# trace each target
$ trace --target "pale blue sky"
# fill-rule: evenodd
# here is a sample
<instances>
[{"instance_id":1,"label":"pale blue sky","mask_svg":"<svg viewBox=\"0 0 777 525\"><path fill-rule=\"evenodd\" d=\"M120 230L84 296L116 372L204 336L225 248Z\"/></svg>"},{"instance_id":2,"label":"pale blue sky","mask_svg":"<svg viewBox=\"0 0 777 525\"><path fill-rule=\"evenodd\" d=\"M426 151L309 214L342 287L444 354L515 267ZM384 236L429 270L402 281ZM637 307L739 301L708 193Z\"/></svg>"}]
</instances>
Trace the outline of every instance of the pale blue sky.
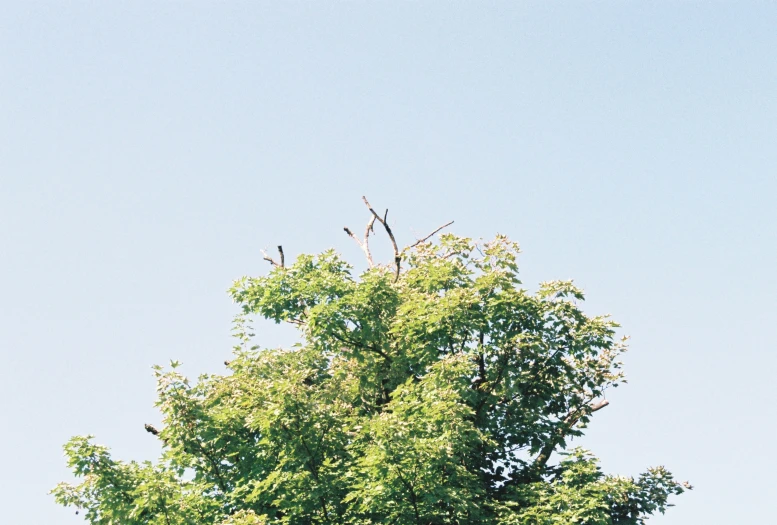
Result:
<instances>
[{"instance_id":1,"label":"pale blue sky","mask_svg":"<svg viewBox=\"0 0 777 525\"><path fill-rule=\"evenodd\" d=\"M661 463L697 487L654 525L768 523L777 497L774 406L777 197L777 4L766 2L426 2L62 2L0 1L0 431L2 523L17 525L81 523L72 512L56 507L46 492L67 474L60 447L72 434L93 433L122 459L151 459L158 449L142 423L158 421L150 365L180 358L189 374L221 371L230 350L229 324L235 309L224 292L234 277L267 271L259 249L283 243L288 256L334 247L358 261L360 254L341 227L361 228L367 217L359 196L365 193L378 208L389 207L399 239L407 242L452 218L457 233L487 237L501 231L522 243L524 283L572 277L588 292L588 312L613 314L633 340L625 361L630 384L611 393L611 406L597 414L583 443L598 453L607 471L633 475ZM288 341L288 334L262 326L259 341L271 346Z\"/></svg>"}]
</instances>

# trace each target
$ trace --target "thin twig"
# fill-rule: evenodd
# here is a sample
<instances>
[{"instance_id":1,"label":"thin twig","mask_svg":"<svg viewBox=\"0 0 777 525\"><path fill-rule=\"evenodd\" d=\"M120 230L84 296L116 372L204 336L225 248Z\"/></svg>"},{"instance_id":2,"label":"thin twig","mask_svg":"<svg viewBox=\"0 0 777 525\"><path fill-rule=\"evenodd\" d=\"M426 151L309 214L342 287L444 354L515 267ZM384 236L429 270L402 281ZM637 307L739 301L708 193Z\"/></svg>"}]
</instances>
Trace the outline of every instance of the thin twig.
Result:
<instances>
[{"instance_id":1,"label":"thin twig","mask_svg":"<svg viewBox=\"0 0 777 525\"><path fill-rule=\"evenodd\" d=\"M371 253L369 247L369 236L372 231L374 234L374 227L375 217L373 214L370 218L367 224L365 231L364 239L362 247L364 251L370 268L372 268L374 265Z\"/></svg>"},{"instance_id":2,"label":"thin twig","mask_svg":"<svg viewBox=\"0 0 777 525\"><path fill-rule=\"evenodd\" d=\"M406 249L414 248L416 246L426 241L440 231L454 223L454 221L451 221L441 226L425 237L417 241L413 244L407 247Z\"/></svg>"},{"instance_id":3,"label":"thin twig","mask_svg":"<svg viewBox=\"0 0 777 525\"><path fill-rule=\"evenodd\" d=\"M344 227L344 231L355 241L364 252L369 266L372 269L374 265L371 253L369 247L369 235L373 228L375 217L373 214L368 222L365 231L364 240L359 240L355 235L348 227Z\"/></svg>"},{"instance_id":4,"label":"thin twig","mask_svg":"<svg viewBox=\"0 0 777 525\"><path fill-rule=\"evenodd\" d=\"M361 241L358 240L353 233L348 227L344 227L343 229L351 238L361 246Z\"/></svg>"},{"instance_id":5,"label":"thin twig","mask_svg":"<svg viewBox=\"0 0 777 525\"><path fill-rule=\"evenodd\" d=\"M381 223L389 236L393 246L396 271L395 281L399 279L401 260L401 255L393 233L387 221L388 208L386 211L382 219L373 208L365 196L362 197L365 204L378 222Z\"/></svg>"},{"instance_id":6,"label":"thin twig","mask_svg":"<svg viewBox=\"0 0 777 525\"><path fill-rule=\"evenodd\" d=\"M265 260L269 262L272 266L279 267L280 265L271 257L267 254L265 250L261 250L261 252L263 256L263 260Z\"/></svg>"}]
</instances>

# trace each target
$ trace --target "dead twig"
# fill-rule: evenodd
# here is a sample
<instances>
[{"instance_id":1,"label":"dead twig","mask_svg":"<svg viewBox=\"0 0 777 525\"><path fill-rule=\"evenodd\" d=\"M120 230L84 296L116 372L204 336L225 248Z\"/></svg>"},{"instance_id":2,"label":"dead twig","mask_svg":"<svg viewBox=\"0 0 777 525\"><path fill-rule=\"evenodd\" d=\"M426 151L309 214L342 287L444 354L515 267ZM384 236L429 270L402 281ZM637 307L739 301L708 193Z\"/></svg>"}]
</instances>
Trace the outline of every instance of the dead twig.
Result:
<instances>
[{"instance_id":1,"label":"dead twig","mask_svg":"<svg viewBox=\"0 0 777 525\"><path fill-rule=\"evenodd\" d=\"M370 218L367 224L363 240L359 240L348 227L344 227L344 231L355 241L364 252L369 266L371 268L375 267L369 247L369 236L371 232L375 232L373 228L375 220L375 216L373 214Z\"/></svg>"},{"instance_id":2,"label":"dead twig","mask_svg":"<svg viewBox=\"0 0 777 525\"><path fill-rule=\"evenodd\" d=\"M431 233L425 237L416 241L416 242L404 249L406 250L413 248L418 245L426 241L433 236L443 229L449 226L455 222L451 221L439 227Z\"/></svg>"},{"instance_id":3,"label":"dead twig","mask_svg":"<svg viewBox=\"0 0 777 525\"><path fill-rule=\"evenodd\" d=\"M285 267L285 258L282 246L280 244L277 248L280 255L280 263L276 262L273 258L268 255L265 250L260 250L263 256L263 260L267 261L273 266L282 268Z\"/></svg>"},{"instance_id":4,"label":"dead twig","mask_svg":"<svg viewBox=\"0 0 777 525\"><path fill-rule=\"evenodd\" d=\"M369 236L371 232L374 233L374 227L375 217L371 216L367 224L365 231L363 245L363 249L367 258L370 268L374 265L371 253L369 247Z\"/></svg>"},{"instance_id":5,"label":"dead twig","mask_svg":"<svg viewBox=\"0 0 777 525\"><path fill-rule=\"evenodd\" d=\"M394 258L396 269L395 281L399 279L401 262L401 255L396 240L387 220L388 209L387 208L382 219L373 208L365 196L363 196L362 199L375 219L382 224L388 235L391 241L394 253Z\"/></svg>"}]
</instances>

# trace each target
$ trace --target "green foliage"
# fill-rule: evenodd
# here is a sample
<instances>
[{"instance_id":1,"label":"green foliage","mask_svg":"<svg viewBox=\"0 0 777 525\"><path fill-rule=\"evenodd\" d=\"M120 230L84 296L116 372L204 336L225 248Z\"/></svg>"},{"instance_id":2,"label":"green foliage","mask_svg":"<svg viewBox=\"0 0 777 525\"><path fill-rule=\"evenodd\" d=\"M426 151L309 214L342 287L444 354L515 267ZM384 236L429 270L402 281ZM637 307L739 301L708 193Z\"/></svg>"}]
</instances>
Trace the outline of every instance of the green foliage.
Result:
<instances>
[{"instance_id":1,"label":"green foliage","mask_svg":"<svg viewBox=\"0 0 777 525\"><path fill-rule=\"evenodd\" d=\"M277 266L266 276L239 279L229 292L242 309L234 326L238 341L228 375L207 375L192 383L177 371L177 362L168 370L157 367L158 403L166 425L161 431L148 427L163 442L163 455L156 464L118 461L88 437L74 437L64 448L79 485L59 484L52 492L59 503L80 509L91 524L214 524L231 525L344 523L349 524L641 524L648 515L666 510L668 497L687 489L662 468L652 469L636 479L603 475L591 454L575 448L554 465L548 459L588 423L606 389L624 382L619 358L626 342L615 338L616 323L606 316L590 317L578 307L584 294L569 281L546 282L534 295L521 287L517 271L518 246L502 236L486 243L444 234L436 245L425 241L401 252L403 269L377 265L354 278L352 267L331 251L315 256L303 255L290 267ZM250 320L255 316L298 326L305 342L291 349L262 349L252 346Z\"/></svg>"}]
</instances>

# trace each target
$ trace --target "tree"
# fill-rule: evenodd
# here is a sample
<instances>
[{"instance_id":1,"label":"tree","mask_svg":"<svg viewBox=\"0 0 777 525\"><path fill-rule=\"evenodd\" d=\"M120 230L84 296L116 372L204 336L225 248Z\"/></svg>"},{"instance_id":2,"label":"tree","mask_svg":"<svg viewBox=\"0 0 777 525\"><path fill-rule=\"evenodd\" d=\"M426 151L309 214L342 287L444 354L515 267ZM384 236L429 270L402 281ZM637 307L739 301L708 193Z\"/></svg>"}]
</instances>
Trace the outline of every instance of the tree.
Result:
<instances>
[{"instance_id":1,"label":"tree","mask_svg":"<svg viewBox=\"0 0 777 525\"><path fill-rule=\"evenodd\" d=\"M195 383L180 374L174 361L169 369L155 367L164 428L145 427L162 441L163 453L157 463L118 462L89 436L72 438L65 448L69 466L82 481L76 485L61 483L53 491L57 503L78 508L91 524L378 524L642 524L649 515L666 510L669 497L690 488L659 466L636 478L604 475L592 454L580 449L565 450L571 437L579 436L594 413L607 405L603 391L625 382L619 359L627 341L614 337L617 324L606 316L588 316L579 308L584 294L569 281L544 282L534 294L522 288L518 276L518 246L502 235L487 243L443 233L436 244L429 239L440 230L400 251L385 215L378 215L365 199L371 214L363 239L345 229L364 251L369 268L359 276L333 251L301 256L288 267L281 247L269 275L237 279L229 293L242 309L235 322L236 345L227 375L203 375ZM255 316L297 326L304 342L290 349L262 349L252 346L251 320ZM395 254L389 265L375 264L368 244L376 222L386 231Z\"/></svg>"}]
</instances>

